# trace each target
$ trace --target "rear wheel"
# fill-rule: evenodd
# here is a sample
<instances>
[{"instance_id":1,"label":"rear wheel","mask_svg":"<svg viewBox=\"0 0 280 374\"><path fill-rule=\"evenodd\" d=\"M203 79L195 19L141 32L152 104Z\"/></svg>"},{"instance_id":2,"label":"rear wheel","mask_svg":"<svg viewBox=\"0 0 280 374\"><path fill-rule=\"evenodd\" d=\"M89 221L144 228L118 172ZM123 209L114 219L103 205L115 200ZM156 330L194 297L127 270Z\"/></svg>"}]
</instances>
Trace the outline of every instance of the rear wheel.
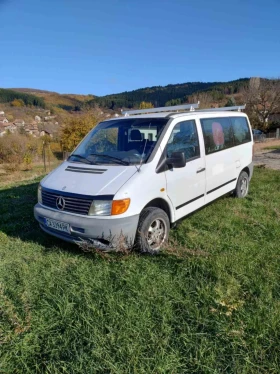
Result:
<instances>
[{"instance_id":1,"label":"rear wheel","mask_svg":"<svg viewBox=\"0 0 280 374\"><path fill-rule=\"evenodd\" d=\"M249 177L247 173L248 172L242 171L239 176L234 194L237 198L243 198L247 196L249 188Z\"/></svg>"},{"instance_id":2,"label":"rear wheel","mask_svg":"<svg viewBox=\"0 0 280 374\"><path fill-rule=\"evenodd\" d=\"M136 238L135 241L136 248L142 252L146 252L154 254L159 252L163 245L167 240L169 235L170 225L169 219L166 213L161 209L154 207L149 207L144 209L140 215Z\"/></svg>"}]
</instances>

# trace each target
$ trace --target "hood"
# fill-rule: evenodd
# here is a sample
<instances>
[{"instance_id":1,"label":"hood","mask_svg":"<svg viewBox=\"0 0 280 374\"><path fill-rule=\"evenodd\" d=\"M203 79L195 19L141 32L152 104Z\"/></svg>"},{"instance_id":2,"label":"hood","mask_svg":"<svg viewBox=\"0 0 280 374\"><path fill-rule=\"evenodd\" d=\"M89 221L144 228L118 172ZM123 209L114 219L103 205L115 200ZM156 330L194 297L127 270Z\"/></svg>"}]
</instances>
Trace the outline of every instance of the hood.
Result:
<instances>
[{"instance_id":1,"label":"hood","mask_svg":"<svg viewBox=\"0 0 280 374\"><path fill-rule=\"evenodd\" d=\"M43 180L41 183L43 187L55 190L78 194L89 195L115 195L125 182L133 176L137 171L136 166L110 165L92 165L68 162L66 161L47 176Z\"/></svg>"}]
</instances>

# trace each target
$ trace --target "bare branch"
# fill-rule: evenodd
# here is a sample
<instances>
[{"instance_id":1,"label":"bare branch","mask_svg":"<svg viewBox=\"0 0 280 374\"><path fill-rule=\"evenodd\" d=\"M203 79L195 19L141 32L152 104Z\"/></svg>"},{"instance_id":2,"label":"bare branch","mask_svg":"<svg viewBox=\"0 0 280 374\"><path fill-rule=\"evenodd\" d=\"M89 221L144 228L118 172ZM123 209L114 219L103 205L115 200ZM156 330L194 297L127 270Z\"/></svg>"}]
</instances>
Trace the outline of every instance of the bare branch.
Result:
<instances>
[{"instance_id":1,"label":"bare branch","mask_svg":"<svg viewBox=\"0 0 280 374\"><path fill-rule=\"evenodd\" d=\"M249 114L250 114L256 124L264 129L266 129L268 126L269 117L274 113L280 111L280 79L269 79L251 78L247 87L244 88L242 92L243 100L246 102Z\"/></svg>"}]
</instances>

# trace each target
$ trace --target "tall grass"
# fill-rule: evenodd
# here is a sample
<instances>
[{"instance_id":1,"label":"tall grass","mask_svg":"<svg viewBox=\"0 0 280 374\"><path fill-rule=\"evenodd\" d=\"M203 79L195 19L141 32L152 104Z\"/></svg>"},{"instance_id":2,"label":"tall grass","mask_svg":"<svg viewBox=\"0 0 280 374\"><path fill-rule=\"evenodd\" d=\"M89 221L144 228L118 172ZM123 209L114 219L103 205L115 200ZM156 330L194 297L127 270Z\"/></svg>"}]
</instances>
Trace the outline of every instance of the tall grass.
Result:
<instances>
[{"instance_id":1,"label":"tall grass","mask_svg":"<svg viewBox=\"0 0 280 374\"><path fill-rule=\"evenodd\" d=\"M142 256L135 254L129 256L109 255L105 258L93 253L83 253L76 247L47 236L39 230L32 216L32 209L36 199L36 183L15 184L0 191L0 283L0 316L1 322L0 343L0 372L11 373L217 373L279 373L280 319L280 172L261 169L255 171L249 196L242 200L225 197L187 218L172 232L171 237L186 250L157 256Z\"/></svg>"}]
</instances>

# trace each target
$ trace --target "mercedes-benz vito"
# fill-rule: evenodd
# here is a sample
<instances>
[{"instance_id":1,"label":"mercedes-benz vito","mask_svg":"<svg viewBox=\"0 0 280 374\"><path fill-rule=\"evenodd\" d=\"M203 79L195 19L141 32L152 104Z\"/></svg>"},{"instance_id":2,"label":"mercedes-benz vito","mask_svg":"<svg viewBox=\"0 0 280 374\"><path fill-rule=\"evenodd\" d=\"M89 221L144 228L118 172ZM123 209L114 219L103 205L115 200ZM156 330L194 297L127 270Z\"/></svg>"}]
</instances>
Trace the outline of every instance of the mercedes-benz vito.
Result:
<instances>
[{"instance_id":1,"label":"mercedes-benz vito","mask_svg":"<svg viewBox=\"0 0 280 374\"><path fill-rule=\"evenodd\" d=\"M38 202L34 209L35 217L44 231L61 239L73 242L90 239L94 245L106 248L117 246L121 236L125 240L126 246L136 245L141 251L157 251L167 239L171 225L185 216L223 195L233 191L236 196L242 198L247 195L250 181L253 172L252 155L253 147L252 132L247 115L239 111L237 107L194 111L195 105L189 105L182 108L191 108L190 112L173 112L183 107L159 108L129 112L123 117L103 121L93 128L66 161L44 178L38 187Z\"/></svg>"}]
</instances>

